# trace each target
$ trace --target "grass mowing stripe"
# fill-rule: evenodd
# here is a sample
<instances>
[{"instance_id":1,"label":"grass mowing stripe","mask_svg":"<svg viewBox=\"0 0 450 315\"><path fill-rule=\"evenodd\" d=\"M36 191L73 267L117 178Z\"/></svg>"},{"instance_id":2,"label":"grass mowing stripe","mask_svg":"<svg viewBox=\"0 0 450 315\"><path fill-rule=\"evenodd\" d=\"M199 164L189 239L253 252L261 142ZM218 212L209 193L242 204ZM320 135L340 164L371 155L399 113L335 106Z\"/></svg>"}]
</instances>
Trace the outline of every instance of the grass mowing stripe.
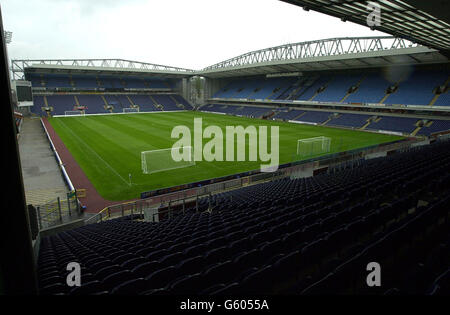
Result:
<instances>
[{"instance_id":1,"label":"grass mowing stripe","mask_svg":"<svg viewBox=\"0 0 450 315\"><path fill-rule=\"evenodd\" d=\"M66 126L64 122L60 121L60 122L64 128L69 131L70 134L81 143L85 145L86 149L87 148L99 159L115 174L124 182L128 185L130 185L130 183L123 178L114 168L110 165L93 149L85 142L79 137L69 128Z\"/></svg>"},{"instance_id":2,"label":"grass mowing stripe","mask_svg":"<svg viewBox=\"0 0 450 315\"><path fill-rule=\"evenodd\" d=\"M98 119L97 122L103 129L105 131L101 134L107 134L112 137L118 142L128 144L120 146L125 150L126 150L132 154L139 154L138 148L143 147L150 145L149 143L150 135L144 132L144 130L131 127L129 122L122 122L118 119L114 121L111 121L107 119ZM137 149L134 151L130 150L129 144L131 139L134 145L132 147Z\"/></svg>"},{"instance_id":3,"label":"grass mowing stripe","mask_svg":"<svg viewBox=\"0 0 450 315\"><path fill-rule=\"evenodd\" d=\"M134 135L129 136L122 132L112 129L111 127L103 126L100 121L96 119L93 124L87 124L87 120L80 122L83 128L83 135L87 130L91 134L97 143L96 146L106 152L109 151L113 153L117 151L121 153L126 152L128 153L125 159L122 157L113 163L109 164L122 164L131 160L135 160L135 163L140 163L140 153L139 146L135 144ZM113 162L115 156L114 154L110 154L109 157ZM87 141L92 141L91 136ZM115 136L111 134L111 132L115 133Z\"/></svg>"},{"instance_id":4,"label":"grass mowing stripe","mask_svg":"<svg viewBox=\"0 0 450 315\"><path fill-rule=\"evenodd\" d=\"M166 143L168 138L170 140L170 132L164 133L160 132L168 130L171 126L171 122L159 123L156 121L149 119L143 119L140 117L133 117L129 116L122 116L120 120L124 120L123 122L119 122L123 128L124 132L134 136L143 141L145 145L142 147L146 150L167 148L165 147L155 146L155 144ZM135 133L131 132L134 131Z\"/></svg>"},{"instance_id":5,"label":"grass mowing stripe","mask_svg":"<svg viewBox=\"0 0 450 315\"><path fill-rule=\"evenodd\" d=\"M261 162L239 162L219 161L209 162L203 161L197 162L195 166L151 174L143 174L141 170L140 157L140 152L149 150L170 148L177 139L170 138L172 128L177 125L187 126L191 131L191 138L194 139L193 126L194 118L199 117L203 118L203 129L209 125L216 125L221 128L223 134L224 154L226 146L225 126L265 126L279 126L280 134L280 164L292 162L296 159L297 140L317 136L326 136L332 138L331 153L368 146L400 139L401 137L335 128L256 119L191 111L189 112L93 116L79 117L51 118L50 121L88 177L102 196L110 200L121 200L137 198L141 192L159 188L168 187L253 170L259 169ZM129 182L119 178L103 163L98 163L99 159L69 132L68 127L102 157L108 156L107 163L120 174L132 174L132 187ZM60 126L58 122L64 119L67 129ZM203 139L204 146L210 139ZM245 149L248 157L248 142ZM235 142L235 158L237 153Z\"/></svg>"}]
</instances>

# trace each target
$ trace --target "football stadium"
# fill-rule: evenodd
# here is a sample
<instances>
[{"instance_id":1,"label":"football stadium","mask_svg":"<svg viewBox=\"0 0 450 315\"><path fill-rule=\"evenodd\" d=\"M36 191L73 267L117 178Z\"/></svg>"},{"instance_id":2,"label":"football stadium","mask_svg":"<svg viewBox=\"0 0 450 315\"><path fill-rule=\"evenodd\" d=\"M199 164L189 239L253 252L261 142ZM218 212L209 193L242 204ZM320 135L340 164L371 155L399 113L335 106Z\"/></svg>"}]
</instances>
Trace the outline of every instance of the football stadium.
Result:
<instances>
[{"instance_id":1,"label":"football stadium","mask_svg":"<svg viewBox=\"0 0 450 315\"><path fill-rule=\"evenodd\" d=\"M368 24L367 1L285 0L295 9L310 10L386 33L386 36L325 38L254 50L198 70L120 59L14 59L5 64L5 85L11 85L7 117L11 117L8 146L13 174L11 204L18 211L2 213L2 232L15 242L1 246L22 258L21 264L12 258L2 261L2 286L4 294L75 295L187 295L191 296L320 295L448 295L450 286L450 21L435 1L382 0L368 3L382 13L381 23ZM3 45L9 43L2 27ZM22 281L10 277L21 273Z\"/></svg>"}]
</instances>

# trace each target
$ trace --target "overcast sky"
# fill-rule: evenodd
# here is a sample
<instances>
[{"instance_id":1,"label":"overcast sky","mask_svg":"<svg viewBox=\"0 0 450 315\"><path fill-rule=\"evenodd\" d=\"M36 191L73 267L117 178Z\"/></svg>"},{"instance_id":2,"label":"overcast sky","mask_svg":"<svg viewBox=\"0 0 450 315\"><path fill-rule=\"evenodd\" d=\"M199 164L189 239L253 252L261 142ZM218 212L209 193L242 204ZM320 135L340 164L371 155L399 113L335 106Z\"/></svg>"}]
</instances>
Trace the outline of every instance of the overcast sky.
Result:
<instances>
[{"instance_id":1,"label":"overcast sky","mask_svg":"<svg viewBox=\"0 0 450 315\"><path fill-rule=\"evenodd\" d=\"M339 19L311 11L307 12L301 8L276 0L21 0L0 0L5 30L13 32L12 42L8 49L10 59L44 59L119 58L194 69L199 69L250 51L266 48L282 44L337 37L368 36L387 35L349 22L344 23Z\"/></svg>"}]
</instances>

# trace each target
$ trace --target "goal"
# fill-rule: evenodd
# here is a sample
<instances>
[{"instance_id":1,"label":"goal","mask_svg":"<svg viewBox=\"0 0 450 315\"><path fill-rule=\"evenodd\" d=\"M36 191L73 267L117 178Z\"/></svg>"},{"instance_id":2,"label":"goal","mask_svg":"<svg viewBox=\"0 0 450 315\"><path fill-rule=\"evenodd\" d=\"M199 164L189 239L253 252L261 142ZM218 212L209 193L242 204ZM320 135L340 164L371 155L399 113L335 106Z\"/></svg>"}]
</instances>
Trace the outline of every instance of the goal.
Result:
<instances>
[{"instance_id":1,"label":"goal","mask_svg":"<svg viewBox=\"0 0 450 315\"><path fill-rule=\"evenodd\" d=\"M141 158L142 170L144 174L150 174L158 172L170 170L187 167L195 165L193 150L193 147L189 146L190 147L183 147L163 149L154 150L146 151L141 152ZM182 159L178 161L178 159L180 156Z\"/></svg>"},{"instance_id":2,"label":"goal","mask_svg":"<svg viewBox=\"0 0 450 315\"><path fill-rule=\"evenodd\" d=\"M139 108L123 108L123 113L128 113L139 112Z\"/></svg>"},{"instance_id":3,"label":"goal","mask_svg":"<svg viewBox=\"0 0 450 315\"><path fill-rule=\"evenodd\" d=\"M65 111L65 116L85 116L85 112L80 110L76 111Z\"/></svg>"},{"instance_id":4,"label":"goal","mask_svg":"<svg viewBox=\"0 0 450 315\"><path fill-rule=\"evenodd\" d=\"M307 157L330 152L331 138L322 136L318 137L309 138L301 139L297 140L297 156Z\"/></svg>"}]
</instances>

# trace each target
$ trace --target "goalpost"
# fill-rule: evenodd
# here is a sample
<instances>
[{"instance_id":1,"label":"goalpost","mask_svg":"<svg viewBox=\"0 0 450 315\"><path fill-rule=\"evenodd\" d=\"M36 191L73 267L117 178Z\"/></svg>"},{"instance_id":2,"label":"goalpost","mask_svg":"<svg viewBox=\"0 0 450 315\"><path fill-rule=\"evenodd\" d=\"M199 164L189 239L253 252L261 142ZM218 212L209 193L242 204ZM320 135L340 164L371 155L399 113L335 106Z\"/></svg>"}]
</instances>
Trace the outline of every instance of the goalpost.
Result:
<instances>
[{"instance_id":1,"label":"goalpost","mask_svg":"<svg viewBox=\"0 0 450 315\"><path fill-rule=\"evenodd\" d=\"M139 112L139 108L123 108L123 113L128 113Z\"/></svg>"},{"instance_id":2,"label":"goalpost","mask_svg":"<svg viewBox=\"0 0 450 315\"><path fill-rule=\"evenodd\" d=\"M78 111L65 111L65 116L85 116L85 112L80 110L76 110Z\"/></svg>"},{"instance_id":3,"label":"goalpost","mask_svg":"<svg viewBox=\"0 0 450 315\"><path fill-rule=\"evenodd\" d=\"M297 155L304 157L317 155L330 152L331 138L327 137L322 136L318 137L309 138L301 139L297 140Z\"/></svg>"},{"instance_id":4,"label":"goalpost","mask_svg":"<svg viewBox=\"0 0 450 315\"><path fill-rule=\"evenodd\" d=\"M193 150L193 147L189 146L190 147L183 147L163 149L154 150L146 151L141 152L141 160L142 170L144 174L150 174L158 172L170 170L187 167L195 165ZM178 152L186 157L180 161L175 161L172 153L176 153Z\"/></svg>"}]
</instances>

